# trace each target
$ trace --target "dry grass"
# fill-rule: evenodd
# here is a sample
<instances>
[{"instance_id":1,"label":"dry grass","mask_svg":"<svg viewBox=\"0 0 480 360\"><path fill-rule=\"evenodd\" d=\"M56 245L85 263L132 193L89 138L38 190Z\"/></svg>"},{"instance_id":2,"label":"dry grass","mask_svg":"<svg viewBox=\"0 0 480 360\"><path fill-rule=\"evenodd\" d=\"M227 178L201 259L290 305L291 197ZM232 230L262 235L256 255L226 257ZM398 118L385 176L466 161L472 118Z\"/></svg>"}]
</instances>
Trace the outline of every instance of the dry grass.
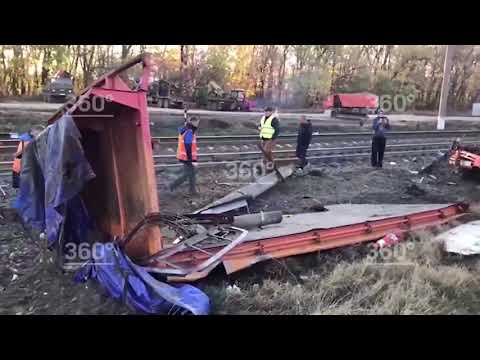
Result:
<instances>
[{"instance_id":1,"label":"dry grass","mask_svg":"<svg viewBox=\"0 0 480 360\"><path fill-rule=\"evenodd\" d=\"M315 267L305 266L299 278L304 279L300 284L290 272L277 267L279 274L264 273L268 278L260 284L249 281L239 281L240 293L227 290L227 284L208 286L204 289L212 298L214 313L223 314L396 314L478 314L480 310L480 261L476 258L465 259L448 257L441 249L441 244L433 242L431 233L416 233L409 242L402 245L406 251L399 249L385 259L375 262L365 256L349 261L335 262L329 271L325 271L326 264L318 263ZM299 274L298 267L292 271Z\"/></svg>"}]
</instances>

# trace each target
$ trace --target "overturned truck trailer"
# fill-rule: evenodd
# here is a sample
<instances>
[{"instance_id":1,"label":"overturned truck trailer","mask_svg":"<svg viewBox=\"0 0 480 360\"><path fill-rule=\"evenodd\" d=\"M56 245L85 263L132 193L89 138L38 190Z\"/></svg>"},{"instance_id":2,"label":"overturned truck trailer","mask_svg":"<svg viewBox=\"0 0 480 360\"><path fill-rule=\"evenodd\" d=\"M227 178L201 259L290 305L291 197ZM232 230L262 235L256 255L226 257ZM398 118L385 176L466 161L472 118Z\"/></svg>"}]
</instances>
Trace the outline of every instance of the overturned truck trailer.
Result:
<instances>
[{"instance_id":1,"label":"overturned truck trailer","mask_svg":"<svg viewBox=\"0 0 480 360\"><path fill-rule=\"evenodd\" d=\"M153 160L146 94L153 70L149 56L141 56L103 76L82 92L73 105L61 108L49 121L51 125L58 124L54 131L45 130L46 136L53 137L48 146L59 146L59 166L48 165L43 173L53 179L45 181L46 217L47 236L51 243L59 242L68 227L78 229L85 224L100 233L96 238L119 247L144 271L171 281L189 282L203 278L219 265L223 265L228 274L265 260L296 255L374 240L392 232L402 232L443 223L464 214L467 208L464 204L412 205L367 205L327 207L327 212L283 216L275 213L238 216L231 215L229 211L241 208L248 210L248 202L277 183L274 172L257 183L240 189L217 202L190 214L168 215L160 211ZM130 89L118 75L136 64L143 64L143 75L137 89ZM168 248L163 242L161 230L165 226L176 227L180 235ZM78 212L73 212L58 199L66 199L84 208L87 220L82 222ZM74 180L80 172L79 163L83 163L84 181L77 184ZM29 176L35 169L27 166L21 181L27 184ZM91 233L77 231L77 240L85 241ZM65 181L61 185L48 188L55 181L55 173ZM293 173L290 167L279 168L283 178ZM74 127L71 132L61 131L62 127ZM36 153L42 153L41 145L37 144Z\"/></svg>"}]
</instances>

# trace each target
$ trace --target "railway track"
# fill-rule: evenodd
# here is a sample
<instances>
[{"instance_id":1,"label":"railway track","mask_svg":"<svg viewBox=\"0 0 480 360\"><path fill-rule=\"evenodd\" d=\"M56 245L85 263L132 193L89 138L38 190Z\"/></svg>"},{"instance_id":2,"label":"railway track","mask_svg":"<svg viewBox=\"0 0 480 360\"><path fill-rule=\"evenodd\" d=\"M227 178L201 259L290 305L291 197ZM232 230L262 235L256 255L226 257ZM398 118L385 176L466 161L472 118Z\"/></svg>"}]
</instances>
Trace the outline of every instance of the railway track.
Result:
<instances>
[{"instance_id":1,"label":"railway track","mask_svg":"<svg viewBox=\"0 0 480 360\"><path fill-rule=\"evenodd\" d=\"M314 162L322 162L327 164L355 159L365 158L370 156L371 146L323 147L309 149L309 154L308 159ZM438 141L429 143L422 142L402 144L389 144L386 148L386 155L390 157L413 156L426 156L434 157L450 148L451 143ZM199 166L204 167L222 165L234 163L246 163L258 161L262 158L260 150L256 151L233 152L213 153L199 153ZM159 169L164 168L178 167L181 166L176 159L176 154L169 154L167 155L154 155L155 168ZM281 163L295 161L295 149L287 149L283 150L274 150L276 160ZM0 164L0 175L10 175L10 170L12 165L12 161L2 161ZM464 143L469 145L480 144L480 141L472 141Z\"/></svg>"},{"instance_id":2,"label":"railway track","mask_svg":"<svg viewBox=\"0 0 480 360\"><path fill-rule=\"evenodd\" d=\"M464 144L480 144L479 137L480 131L464 130L448 130L446 131L403 131L391 132L386 150L387 156L434 156L438 153L448 150L453 139L461 137ZM199 158L199 167L220 165L235 162L251 162L261 160L261 151L257 148L258 136L254 135L231 135L229 136L199 136L198 140ZM355 133L332 133L314 134L309 152L309 159L315 162L335 163L340 160L350 160L364 158L370 156L371 144L371 132L357 132ZM176 137L152 137L158 143L154 156L155 167L159 169L180 166L176 159ZM11 159L18 145L18 141L14 139L1 139L8 134L0 134L0 175L9 175L12 164ZM295 161L295 148L296 134L286 134L280 136L274 155L279 162Z\"/></svg>"}]
</instances>

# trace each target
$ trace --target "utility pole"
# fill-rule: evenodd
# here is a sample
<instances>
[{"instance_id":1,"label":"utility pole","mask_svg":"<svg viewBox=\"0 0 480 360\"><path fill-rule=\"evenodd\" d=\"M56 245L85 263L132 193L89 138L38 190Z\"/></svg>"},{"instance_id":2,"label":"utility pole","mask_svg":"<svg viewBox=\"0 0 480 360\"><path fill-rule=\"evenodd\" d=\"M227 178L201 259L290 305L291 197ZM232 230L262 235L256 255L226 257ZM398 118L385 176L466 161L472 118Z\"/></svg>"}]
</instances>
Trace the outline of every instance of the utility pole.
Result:
<instances>
[{"instance_id":1,"label":"utility pole","mask_svg":"<svg viewBox=\"0 0 480 360\"><path fill-rule=\"evenodd\" d=\"M446 45L446 50L444 66L442 85L441 92L437 122L437 130L445 130L445 120L447 113L447 103L450 85L450 80L452 64L453 57L455 50L455 45Z\"/></svg>"}]
</instances>

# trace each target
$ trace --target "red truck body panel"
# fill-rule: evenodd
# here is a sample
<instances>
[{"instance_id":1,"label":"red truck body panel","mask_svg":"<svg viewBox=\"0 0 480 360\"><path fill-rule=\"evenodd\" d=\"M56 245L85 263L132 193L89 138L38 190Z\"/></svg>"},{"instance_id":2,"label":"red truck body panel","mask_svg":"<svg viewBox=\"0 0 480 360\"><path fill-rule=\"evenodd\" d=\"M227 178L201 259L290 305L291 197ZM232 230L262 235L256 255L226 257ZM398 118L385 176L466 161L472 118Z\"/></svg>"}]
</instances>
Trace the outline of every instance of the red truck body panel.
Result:
<instances>
[{"instance_id":1,"label":"red truck body panel","mask_svg":"<svg viewBox=\"0 0 480 360\"><path fill-rule=\"evenodd\" d=\"M368 93L350 93L352 94L337 94L329 95L323 104L324 108L326 109L334 107L334 96L338 95L340 101L343 108L377 108L379 103L377 95Z\"/></svg>"}]
</instances>

